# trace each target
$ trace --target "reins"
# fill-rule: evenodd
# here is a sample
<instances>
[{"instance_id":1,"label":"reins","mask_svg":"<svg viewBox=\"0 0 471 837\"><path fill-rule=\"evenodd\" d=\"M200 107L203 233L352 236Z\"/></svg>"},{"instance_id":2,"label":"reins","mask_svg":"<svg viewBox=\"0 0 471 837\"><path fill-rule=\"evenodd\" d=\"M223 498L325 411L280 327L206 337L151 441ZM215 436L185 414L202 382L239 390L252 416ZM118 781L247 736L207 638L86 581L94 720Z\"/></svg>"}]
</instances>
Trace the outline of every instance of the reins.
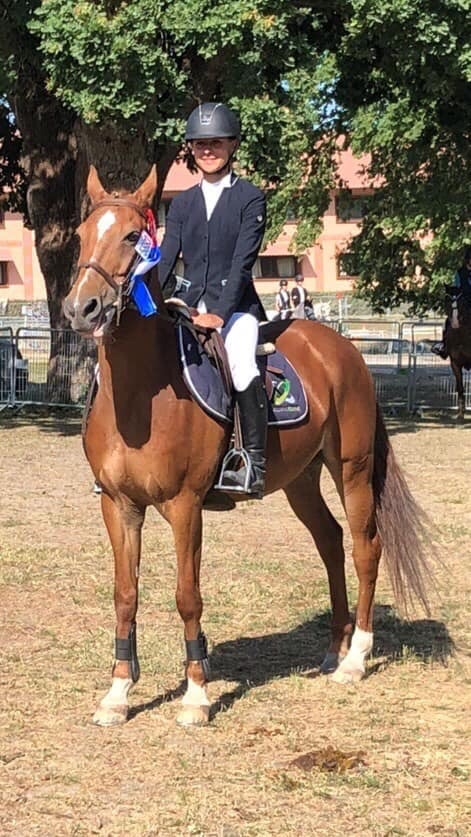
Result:
<instances>
[{"instance_id":1,"label":"reins","mask_svg":"<svg viewBox=\"0 0 471 837\"><path fill-rule=\"evenodd\" d=\"M191 331L199 342L203 344L205 350L214 363L219 372L225 389L228 395L232 396L232 377L225 348L223 339L218 331L197 326L189 317L180 312L175 312L173 316L167 310L159 312L159 317L175 326L181 323ZM140 256L135 252L126 270L122 273L111 274L97 261L93 259L77 264L76 280L81 269L94 269L118 295L115 305L117 310L116 319L118 326L123 311L129 299L130 287L130 278L136 265L140 260ZM136 203L125 198L115 197L104 199L93 205L90 215L103 207L111 207L122 206L131 209L139 214L146 222L146 230L150 222L149 214ZM234 423L235 443L238 448L242 448L242 436L239 411L236 403L234 413ZM84 415L83 433L86 426L87 417L93 397L92 393ZM122 278L121 282L115 281Z\"/></svg>"}]
</instances>

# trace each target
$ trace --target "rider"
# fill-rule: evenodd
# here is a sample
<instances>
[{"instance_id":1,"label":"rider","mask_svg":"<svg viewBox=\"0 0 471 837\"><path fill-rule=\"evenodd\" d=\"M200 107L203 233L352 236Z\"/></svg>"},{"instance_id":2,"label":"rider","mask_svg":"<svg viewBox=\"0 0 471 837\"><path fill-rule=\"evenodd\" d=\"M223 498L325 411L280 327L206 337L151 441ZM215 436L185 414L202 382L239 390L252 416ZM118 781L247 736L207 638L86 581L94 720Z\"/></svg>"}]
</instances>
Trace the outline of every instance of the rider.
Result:
<instances>
[{"instance_id":1,"label":"rider","mask_svg":"<svg viewBox=\"0 0 471 837\"><path fill-rule=\"evenodd\" d=\"M243 441L250 461L249 493L260 498L263 493L266 465L267 399L256 361L256 350L258 339L258 322L267 318L252 281L252 269L262 243L266 220L266 203L264 193L232 171L232 162L240 141L241 131L238 117L223 103L203 103L193 110L187 121L185 134L188 167L201 173L201 182L173 198L167 218L159 266L159 279L163 288L170 278L180 253L184 264L184 278L177 283L174 295L199 311L192 321L197 325L222 331L240 411ZM223 482L240 489L245 485L246 470L245 466L238 471L227 471Z\"/></svg>"},{"instance_id":2,"label":"rider","mask_svg":"<svg viewBox=\"0 0 471 837\"><path fill-rule=\"evenodd\" d=\"M453 281L453 286L460 288L467 301L471 306L471 246L467 245L464 251L462 266L456 272ZM447 317L443 330L442 340L434 344L431 351L443 358L447 360L448 354L446 343L446 336L449 325L449 321Z\"/></svg>"}]
</instances>

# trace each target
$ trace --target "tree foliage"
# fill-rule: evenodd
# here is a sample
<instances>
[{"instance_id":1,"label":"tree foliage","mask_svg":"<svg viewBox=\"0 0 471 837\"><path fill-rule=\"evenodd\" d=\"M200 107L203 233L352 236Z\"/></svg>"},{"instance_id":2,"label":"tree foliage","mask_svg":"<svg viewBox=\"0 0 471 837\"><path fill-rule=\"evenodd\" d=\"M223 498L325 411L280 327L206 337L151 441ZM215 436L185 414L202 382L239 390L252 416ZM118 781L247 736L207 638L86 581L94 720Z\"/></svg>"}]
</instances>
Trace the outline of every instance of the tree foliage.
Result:
<instances>
[{"instance_id":1,"label":"tree foliage","mask_svg":"<svg viewBox=\"0 0 471 837\"><path fill-rule=\"evenodd\" d=\"M339 25L341 4L272 2L265 0L238 0L230 3L211 0L140 0L136 2L77 2L73 0L43 0L29 26L37 37L49 89L87 125L113 124L118 132L140 132L153 144L156 155L164 149L178 150L187 113L201 100L222 100L239 110L244 128L244 140L240 155L241 166L257 183L270 186L271 209L269 235L274 235L284 219L288 203L301 218L300 246L311 238L326 203L326 188L332 183L332 139L322 119L324 64L334 45ZM309 178L313 155L316 159L315 178Z\"/></svg>"},{"instance_id":2,"label":"tree foliage","mask_svg":"<svg viewBox=\"0 0 471 837\"><path fill-rule=\"evenodd\" d=\"M83 185L89 161L97 164L106 185L136 186L154 160L159 162L160 184L179 150L185 118L198 101L220 99L239 110L245 130L238 163L256 183L269 188L269 238L275 237L289 209L299 217L297 249L311 245L327 202L328 190L336 182L335 151L341 133L356 152L371 155L370 178L379 185L369 205L362 233L353 246L361 270L359 287L378 310L404 300L417 308L426 307L456 264L462 244L470 238L467 192L470 157L470 0L317 0L309 5L301 0L137 0L125 3L118 0L0 0L0 88L24 138L21 153L32 223L43 246L42 268L52 295L62 294L60 282L51 285L50 272L60 265L47 259L47 252L65 256L65 273L71 269L71 230L81 214ZM2 149L12 163L19 153L12 134L8 112L0 122Z\"/></svg>"},{"instance_id":3,"label":"tree foliage","mask_svg":"<svg viewBox=\"0 0 471 837\"><path fill-rule=\"evenodd\" d=\"M353 0L335 61L335 94L339 123L348 133L354 151L371 155L370 175L383 184L371 200L361 235L353 245L361 269L359 289L370 299L377 311L403 301L422 311L441 299L443 282L448 281L461 261L464 244L471 241L469 190L471 158L471 8L469 0Z\"/></svg>"}]
</instances>

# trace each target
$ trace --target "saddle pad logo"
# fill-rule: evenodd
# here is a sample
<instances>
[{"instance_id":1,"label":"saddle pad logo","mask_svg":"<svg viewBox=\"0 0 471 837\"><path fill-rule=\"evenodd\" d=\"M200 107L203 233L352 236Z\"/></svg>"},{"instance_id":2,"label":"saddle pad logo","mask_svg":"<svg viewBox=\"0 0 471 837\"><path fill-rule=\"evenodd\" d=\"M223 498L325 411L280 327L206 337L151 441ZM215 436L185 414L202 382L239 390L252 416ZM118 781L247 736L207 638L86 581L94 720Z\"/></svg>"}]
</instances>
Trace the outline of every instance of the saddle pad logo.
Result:
<instances>
[{"instance_id":1,"label":"saddle pad logo","mask_svg":"<svg viewBox=\"0 0 471 837\"><path fill-rule=\"evenodd\" d=\"M277 407L282 405L284 403L293 403L293 397L290 398L291 384L288 378L283 378L282 380L277 382L273 382L274 386L272 400L273 405Z\"/></svg>"}]
</instances>

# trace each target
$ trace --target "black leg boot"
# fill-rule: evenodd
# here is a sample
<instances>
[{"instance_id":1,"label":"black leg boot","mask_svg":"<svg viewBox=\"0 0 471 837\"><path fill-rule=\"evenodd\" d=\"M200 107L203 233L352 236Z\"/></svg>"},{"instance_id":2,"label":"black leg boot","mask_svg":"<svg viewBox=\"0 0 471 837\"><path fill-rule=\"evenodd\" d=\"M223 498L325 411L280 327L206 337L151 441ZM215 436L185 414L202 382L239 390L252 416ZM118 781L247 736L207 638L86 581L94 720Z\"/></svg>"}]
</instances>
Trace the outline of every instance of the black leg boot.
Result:
<instances>
[{"instance_id":1,"label":"black leg boot","mask_svg":"<svg viewBox=\"0 0 471 837\"><path fill-rule=\"evenodd\" d=\"M431 352L439 356L445 360L449 357L446 343L446 339L449 322L448 318L447 318L442 334L442 340L434 344L431 348Z\"/></svg>"},{"instance_id":2,"label":"black leg boot","mask_svg":"<svg viewBox=\"0 0 471 837\"><path fill-rule=\"evenodd\" d=\"M266 445L268 414L268 407L266 394L260 376L256 376L245 391L236 393L237 402L239 406L241 422L243 444L250 461L250 473L247 493L261 499L263 495L266 467ZM245 466L236 471L226 471L223 478L224 484L230 492L231 485L238 490L243 489L246 482L247 470Z\"/></svg>"}]
</instances>

